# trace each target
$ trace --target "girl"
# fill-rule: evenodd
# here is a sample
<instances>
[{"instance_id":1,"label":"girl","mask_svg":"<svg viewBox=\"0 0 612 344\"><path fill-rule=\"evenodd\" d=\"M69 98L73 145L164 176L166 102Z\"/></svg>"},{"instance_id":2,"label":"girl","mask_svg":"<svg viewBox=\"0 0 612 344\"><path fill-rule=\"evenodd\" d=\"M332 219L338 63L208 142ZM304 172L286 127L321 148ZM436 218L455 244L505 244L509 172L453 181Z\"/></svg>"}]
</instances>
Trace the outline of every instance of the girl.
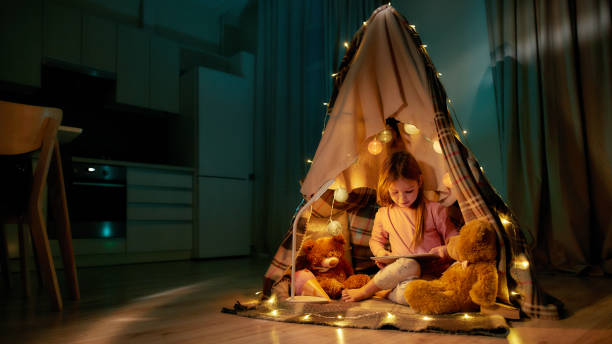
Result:
<instances>
[{"instance_id":1,"label":"girl","mask_svg":"<svg viewBox=\"0 0 612 344\"><path fill-rule=\"evenodd\" d=\"M427 201L423 195L423 179L421 171L416 160L410 153L401 151L394 153L385 160L379 179L377 191L377 200L381 207L376 214L369 244L372 252L377 257L393 255L409 255L425 253L433 253L442 258L421 266L416 260L409 258L401 258L389 264L375 262L381 270L363 288L343 290L342 297L343 301L359 301L370 297L377 292L384 289L392 289L387 298L396 303L406 304L403 294L406 287L409 282L425 274L441 271L448 266L449 260L445 245L451 237L458 234L457 229L448 217L446 208L439 203ZM390 244L390 252L384 247Z\"/></svg>"}]
</instances>

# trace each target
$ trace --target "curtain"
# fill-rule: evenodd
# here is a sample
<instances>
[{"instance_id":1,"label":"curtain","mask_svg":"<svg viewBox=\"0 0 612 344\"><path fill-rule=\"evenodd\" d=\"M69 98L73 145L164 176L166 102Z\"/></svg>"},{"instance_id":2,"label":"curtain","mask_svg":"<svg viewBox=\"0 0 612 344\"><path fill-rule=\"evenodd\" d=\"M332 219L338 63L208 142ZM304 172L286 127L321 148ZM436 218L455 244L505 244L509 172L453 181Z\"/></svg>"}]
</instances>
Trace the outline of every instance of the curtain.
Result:
<instances>
[{"instance_id":1,"label":"curtain","mask_svg":"<svg viewBox=\"0 0 612 344\"><path fill-rule=\"evenodd\" d=\"M487 14L500 137L506 172L509 203L519 219L523 229L527 229L537 265L541 268L593 273L612 272L612 141L612 50L611 17L612 5L610 0L525 1L511 0L486 0Z\"/></svg>"},{"instance_id":2,"label":"curtain","mask_svg":"<svg viewBox=\"0 0 612 344\"><path fill-rule=\"evenodd\" d=\"M254 166L253 219L254 227L252 240L258 253L274 253L290 225L291 218L302 197L299 192L301 179L305 176L309 165L306 160L313 157L323 130L326 110L324 103L328 101L332 86L331 75L344 54L343 41L350 41L352 35L369 16L380 1L368 0L349 1L327 0L298 1L258 0L258 36L256 63L255 117L254 134Z\"/></svg>"}]
</instances>

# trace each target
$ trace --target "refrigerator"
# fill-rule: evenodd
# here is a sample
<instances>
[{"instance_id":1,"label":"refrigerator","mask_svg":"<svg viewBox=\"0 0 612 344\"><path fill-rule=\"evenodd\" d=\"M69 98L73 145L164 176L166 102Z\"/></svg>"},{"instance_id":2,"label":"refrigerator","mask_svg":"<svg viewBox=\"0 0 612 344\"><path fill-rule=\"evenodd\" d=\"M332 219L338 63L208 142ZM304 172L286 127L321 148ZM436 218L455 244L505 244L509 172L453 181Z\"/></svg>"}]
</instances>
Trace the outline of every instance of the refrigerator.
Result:
<instances>
[{"instance_id":1,"label":"refrigerator","mask_svg":"<svg viewBox=\"0 0 612 344\"><path fill-rule=\"evenodd\" d=\"M252 54L242 52L229 61L230 66L234 66L233 73L200 66L189 71L181 77L181 87L183 112L194 116L195 139L196 193L196 209L194 231L194 257L199 258L210 258L250 255L252 222L254 89L254 58Z\"/></svg>"}]
</instances>

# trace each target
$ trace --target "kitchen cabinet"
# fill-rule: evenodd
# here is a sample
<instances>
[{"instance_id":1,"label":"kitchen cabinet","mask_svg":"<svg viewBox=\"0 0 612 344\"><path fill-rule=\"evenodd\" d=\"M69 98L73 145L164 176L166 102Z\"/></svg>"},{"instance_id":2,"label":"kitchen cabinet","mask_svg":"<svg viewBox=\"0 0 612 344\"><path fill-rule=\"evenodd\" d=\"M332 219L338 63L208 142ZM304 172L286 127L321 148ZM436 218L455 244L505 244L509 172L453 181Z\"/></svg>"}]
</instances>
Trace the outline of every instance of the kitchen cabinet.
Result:
<instances>
[{"instance_id":1,"label":"kitchen cabinet","mask_svg":"<svg viewBox=\"0 0 612 344\"><path fill-rule=\"evenodd\" d=\"M81 10L76 8L57 3L45 1L44 30L44 56L53 59L75 64L80 64L81 60L81 47L82 25Z\"/></svg>"},{"instance_id":2,"label":"kitchen cabinet","mask_svg":"<svg viewBox=\"0 0 612 344\"><path fill-rule=\"evenodd\" d=\"M84 15L82 23L82 56L81 63L86 66L99 70L115 73L116 71L117 32L117 26L114 22L90 15Z\"/></svg>"},{"instance_id":3,"label":"kitchen cabinet","mask_svg":"<svg viewBox=\"0 0 612 344\"><path fill-rule=\"evenodd\" d=\"M125 26L118 26L117 63L117 76L116 101L120 103L147 108L149 107L150 64L149 54L150 38L147 32L137 28Z\"/></svg>"},{"instance_id":4,"label":"kitchen cabinet","mask_svg":"<svg viewBox=\"0 0 612 344\"><path fill-rule=\"evenodd\" d=\"M127 220L126 245L128 253L168 251L192 250L193 212L193 173L179 171L163 170L148 168L129 167L127 171Z\"/></svg>"},{"instance_id":5,"label":"kitchen cabinet","mask_svg":"<svg viewBox=\"0 0 612 344\"><path fill-rule=\"evenodd\" d=\"M178 44L170 40L156 36L152 36L150 43L150 106L152 109L175 113L179 113L179 77L180 67L179 48Z\"/></svg>"},{"instance_id":6,"label":"kitchen cabinet","mask_svg":"<svg viewBox=\"0 0 612 344\"><path fill-rule=\"evenodd\" d=\"M0 56L0 80L27 86L40 87L41 83L41 69L43 30L42 23L43 7L42 0L23 0L19 1L0 1L0 45L2 49Z\"/></svg>"}]
</instances>

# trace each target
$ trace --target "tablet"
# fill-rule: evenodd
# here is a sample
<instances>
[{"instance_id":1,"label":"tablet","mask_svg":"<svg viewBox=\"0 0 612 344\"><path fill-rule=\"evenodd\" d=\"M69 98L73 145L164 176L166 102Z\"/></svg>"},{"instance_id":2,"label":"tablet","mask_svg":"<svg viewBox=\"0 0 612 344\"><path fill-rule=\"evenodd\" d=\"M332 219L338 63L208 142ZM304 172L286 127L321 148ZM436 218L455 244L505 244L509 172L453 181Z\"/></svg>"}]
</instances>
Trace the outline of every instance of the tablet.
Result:
<instances>
[{"instance_id":1,"label":"tablet","mask_svg":"<svg viewBox=\"0 0 612 344\"><path fill-rule=\"evenodd\" d=\"M429 253L422 253L424 254L405 255L389 256L371 257L371 259L380 262L384 263L389 264L400 258L411 258L417 260L430 260L437 259L441 258L438 255Z\"/></svg>"}]
</instances>

